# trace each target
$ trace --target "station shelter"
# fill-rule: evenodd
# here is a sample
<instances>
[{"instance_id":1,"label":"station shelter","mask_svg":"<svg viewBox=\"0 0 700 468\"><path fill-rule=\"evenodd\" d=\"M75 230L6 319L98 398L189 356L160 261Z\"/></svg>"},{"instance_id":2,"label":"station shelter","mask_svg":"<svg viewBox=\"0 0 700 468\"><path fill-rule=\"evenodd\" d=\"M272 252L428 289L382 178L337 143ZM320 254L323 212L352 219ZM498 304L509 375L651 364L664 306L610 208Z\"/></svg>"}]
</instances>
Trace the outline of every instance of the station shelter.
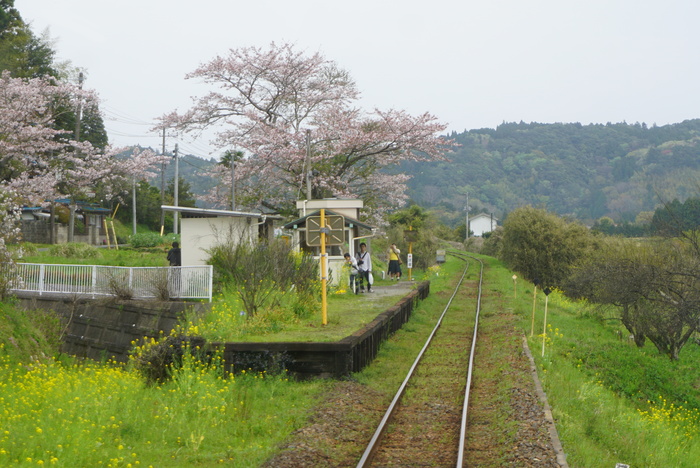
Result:
<instances>
[{"instance_id":1,"label":"station shelter","mask_svg":"<svg viewBox=\"0 0 700 468\"><path fill-rule=\"evenodd\" d=\"M339 220L342 216L342 227L334 226L336 233L343 229L340 237L334 235L334 240L339 242L326 246L330 278L335 284L341 276L341 269L345 263L344 256L346 252L353 256L359 251L359 244L364 241L370 246L370 239L375 231L374 227L358 220L359 214L364 205L364 201L357 199L335 199L307 200L301 200L296 203L300 217L285 224L282 228L291 231L291 243L295 249L312 254L315 258L320 259L321 248L312 227L317 221L323 208L327 220Z\"/></svg>"}]
</instances>

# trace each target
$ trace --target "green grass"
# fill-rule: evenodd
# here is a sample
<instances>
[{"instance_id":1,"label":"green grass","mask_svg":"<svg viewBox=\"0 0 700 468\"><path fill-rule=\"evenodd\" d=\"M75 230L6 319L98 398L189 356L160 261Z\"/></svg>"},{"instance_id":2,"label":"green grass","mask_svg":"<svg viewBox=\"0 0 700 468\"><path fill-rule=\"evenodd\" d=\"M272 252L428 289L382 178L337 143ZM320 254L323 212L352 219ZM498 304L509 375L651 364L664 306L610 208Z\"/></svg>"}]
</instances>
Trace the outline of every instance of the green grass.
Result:
<instances>
[{"instance_id":1,"label":"green grass","mask_svg":"<svg viewBox=\"0 0 700 468\"><path fill-rule=\"evenodd\" d=\"M176 467L232 465L244 467L259 466L275 449L276 444L305 422L306 413L327 383L321 382L290 382L284 376L246 375L226 376L220 369L207 367L195 362L186 362L183 369L175 373L173 380L160 386L146 386L135 372L117 365L88 363L64 365L56 361L36 362L30 365L19 365L6 356L0 356L0 413L4 416L0 437L0 466L28 466L47 465L65 467L90 466L133 467L163 466Z\"/></svg>"},{"instance_id":2,"label":"green grass","mask_svg":"<svg viewBox=\"0 0 700 468\"><path fill-rule=\"evenodd\" d=\"M509 298L504 307L521 317L518 326L526 336L551 406L569 466L584 467L614 466L618 463L649 467L659 466L694 467L700 459L700 372L697 363L700 359L700 347L689 343L682 351L678 363L660 355L651 344L640 350L627 338L629 334L610 313L603 315L585 304L571 302L555 290L547 299L547 335L543 335L545 296L538 290L535 312L534 336L530 337L532 317L534 287L518 279L516 299L510 271L494 260L489 260L490 267L488 289ZM545 344L544 358L541 353L543 340Z\"/></svg>"},{"instance_id":3,"label":"green grass","mask_svg":"<svg viewBox=\"0 0 700 468\"><path fill-rule=\"evenodd\" d=\"M308 341L321 342L336 341L346 337L373 321L380 313L398 302L407 290L394 288L391 295L375 294L353 294L345 292L328 294L327 311L327 324L323 325L319 302L309 308L310 312L298 315L288 308L282 307L260 311L254 318L244 315L243 308L238 298L233 293L225 293L214 299L211 311L202 317L190 317L187 324L191 334L198 334L210 341L238 341L261 342Z\"/></svg>"},{"instance_id":4,"label":"green grass","mask_svg":"<svg viewBox=\"0 0 700 468\"><path fill-rule=\"evenodd\" d=\"M0 302L0 344L1 354L15 361L21 361L44 358L51 354L60 344L59 338L62 327L58 317L53 313L40 310L26 312L16 307L12 301Z\"/></svg>"},{"instance_id":5,"label":"green grass","mask_svg":"<svg viewBox=\"0 0 700 468\"><path fill-rule=\"evenodd\" d=\"M464 264L460 261L453 260L446 263L438 270L434 270L430 278L431 284L431 292L428 298L420 302L413 312L409 321L398 332L393 335L382 345L376 358L372 364L353 376L359 382L369 386L374 389L392 396L396 392L428 336L434 327L448 300L453 286L456 282L464 268Z\"/></svg>"},{"instance_id":6,"label":"green grass","mask_svg":"<svg viewBox=\"0 0 700 468\"><path fill-rule=\"evenodd\" d=\"M41 462L58 466L138 466L211 466L224 463L258 467L293 430L304 425L307 412L317 403L328 384L321 382L290 382L282 377L253 375L228 378L218 369L207 369L192 363L172 383L147 387L133 370L111 364L67 364L38 357L47 349L41 330L48 326L41 317L13 312L11 304L3 304L0 316L2 339L0 370L0 413L4 422L0 434L0 466L34 466ZM495 310L482 310L482 314L515 314L518 328L526 335L553 412L570 467L614 466L617 462L635 466L692 467L700 460L700 370L700 345L687 344L676 363L658 354L653 346L637 349L616 320L604 320L595 311L552 292L547 302L549 325L542 358L544 294L537 294L535 334L530 338L533 286L518 278L516 298L511 272L495 260L486 258L488 269L485 294L500 298ZM430 297L419 305L410 321L383 346L374 364L354 376L360 382L386 393L397 387L444 304L447 291L462 263L450 260L432 279ZM373 303L372 295L339 295L329 297L329 325L322 328L317 315L292 323L280 319L276 327L286 328L287 340L303 340L347 326L349 330L377 312L363 316ZM284 336L271 323L264 341ZM231 323L237 310L232 304ZM337 336L348 335L344 329Z\"/></svg>"},{"instance_id":7,"label":"green grass","mask_svg":"<svg viewBox=\"0 0 700 468\"><path fill-rule=\"evenodd\" d=\"M166 266L169 264L166 259L167 247L146 249L134 249L121 246L119 250L115 249L99 248L82 244L84 256L67 256L60 254L53 254L52 250L58 246L51 246L44 248L47 250L31 249L31 255L26 255L17 261L21 263L69 264L90 265L131 266L135 267Z\"/></svg>"}]
</instances>

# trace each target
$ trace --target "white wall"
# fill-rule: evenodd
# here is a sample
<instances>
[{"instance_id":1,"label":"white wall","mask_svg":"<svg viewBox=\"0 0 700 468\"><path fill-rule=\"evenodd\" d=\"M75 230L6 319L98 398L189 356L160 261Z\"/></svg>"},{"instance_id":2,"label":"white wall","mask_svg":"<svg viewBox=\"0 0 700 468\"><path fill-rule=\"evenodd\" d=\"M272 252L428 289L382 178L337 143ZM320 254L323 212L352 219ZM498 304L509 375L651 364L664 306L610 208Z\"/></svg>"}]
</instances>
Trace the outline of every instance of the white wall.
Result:
<instances>
[{"instance_id":1,"label":"white wall","mask_svg":"<svg viewBox=\"0 0 700 468\"><path fill-rule=\"evenodd\" d=\"M484 233L491 232L497 227L497 221L489 216L483 216L470 219L470 229L475 236L482 236Z\"/></svg>"},{"instance_id":2,"label":"white wall","mask_svg":"<svg viewBox=\"0 0 700 468\"><path fill-rule=\"evenodd\" d=\"M219 217L215 218L182 218L181 223L181 249L183 266L198 265L205 265L209 255L206 251L217 245L232 239L236 243L242 240L253 242L257 239L258 228L257 220L244 217Z\"/></svg>"}]
</instances>

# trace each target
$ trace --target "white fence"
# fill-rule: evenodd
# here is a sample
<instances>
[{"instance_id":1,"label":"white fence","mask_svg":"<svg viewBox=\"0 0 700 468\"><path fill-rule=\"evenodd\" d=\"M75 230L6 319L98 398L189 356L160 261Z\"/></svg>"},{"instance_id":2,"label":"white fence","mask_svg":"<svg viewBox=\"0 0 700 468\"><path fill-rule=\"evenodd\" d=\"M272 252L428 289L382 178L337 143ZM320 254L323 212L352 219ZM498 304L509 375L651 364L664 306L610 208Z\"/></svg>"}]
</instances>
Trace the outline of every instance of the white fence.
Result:
<instances>
[{"instance_id":1,"label":"white fence","mask_svg":"<svg viewBox=\"0 0 700 468\"><path fill-rule=\"evenodd\" d=\"M40 295L66 295L95 297L100 296L118 296L138 298L147 298L208 299L211 303L212 297L213 266L159 267L125 267L90 265L34 264L18 263L11 276L10 291L32 293Z\"/></svg>"}]
</instances>

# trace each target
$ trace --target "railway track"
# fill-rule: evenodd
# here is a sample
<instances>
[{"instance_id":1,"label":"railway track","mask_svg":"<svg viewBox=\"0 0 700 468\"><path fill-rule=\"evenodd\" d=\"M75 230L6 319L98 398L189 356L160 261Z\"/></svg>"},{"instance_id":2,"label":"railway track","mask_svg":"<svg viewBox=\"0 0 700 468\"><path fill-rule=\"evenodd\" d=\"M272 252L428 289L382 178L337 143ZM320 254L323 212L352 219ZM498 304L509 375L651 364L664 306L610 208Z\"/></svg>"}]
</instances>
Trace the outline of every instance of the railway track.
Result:
<instances>
[{"instance_id":1,"label":"railway track","mask_svg":"<svg viewBox=\"0 0 700 468\"><path fill-rule=\"evenodd\" d=\"M462 252L450 252L450 254L465 261L465 268L441 315L391 402L357 465L358 468L376 466L454 466L461 467L465 465L465 446L470 392L481 303L481 293L483 277L483 262ZM465 280L470 269L477 270L476 280Z\"/></svg>"}]
</instances>

